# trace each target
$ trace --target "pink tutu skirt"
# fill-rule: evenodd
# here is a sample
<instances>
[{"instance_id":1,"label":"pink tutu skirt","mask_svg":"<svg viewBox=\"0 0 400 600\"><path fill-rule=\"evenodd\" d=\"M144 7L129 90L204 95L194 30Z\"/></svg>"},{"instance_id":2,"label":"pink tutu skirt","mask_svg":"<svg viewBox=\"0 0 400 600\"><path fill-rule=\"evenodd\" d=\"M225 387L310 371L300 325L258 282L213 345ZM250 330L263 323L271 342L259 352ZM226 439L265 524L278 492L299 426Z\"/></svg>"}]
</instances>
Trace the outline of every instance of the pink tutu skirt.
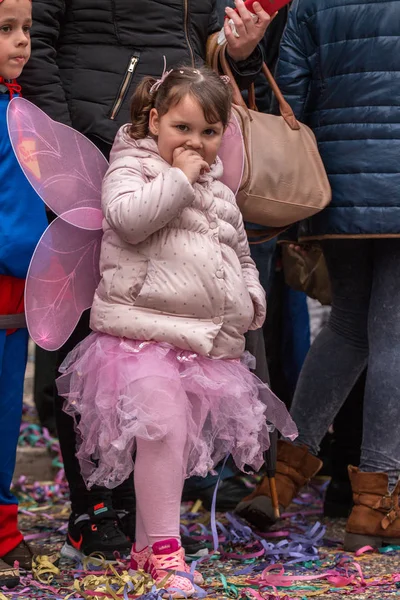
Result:
<instances>
[{"instance_id":1,"label":"pink tutu skirt","mask_svg":"<svg viewBox=\"0 0 400 600\"><path fill-rule=\"evenodd\" d=\"M230 453L238 467L243 471L247 465L258 471L263 463L263 453L270 446L269 433L275 426L286 438L295 439L297 430L284 405L243 363L253 358L248 353L244 361L207 358L160 343L134 341L93 332L68 355L61 367L62 374L57 381L59 393L66 398L64 410L74 418L78 435L78 456L83 477L88 487L97 484L112 488L123 482L133 472L136 440L156 441L174 439L173 431L184 436L184 450L181 454L184 474L205 476L220 460ZM166 443L165 452L172 451Z\"/></svg>"}]
</instances>

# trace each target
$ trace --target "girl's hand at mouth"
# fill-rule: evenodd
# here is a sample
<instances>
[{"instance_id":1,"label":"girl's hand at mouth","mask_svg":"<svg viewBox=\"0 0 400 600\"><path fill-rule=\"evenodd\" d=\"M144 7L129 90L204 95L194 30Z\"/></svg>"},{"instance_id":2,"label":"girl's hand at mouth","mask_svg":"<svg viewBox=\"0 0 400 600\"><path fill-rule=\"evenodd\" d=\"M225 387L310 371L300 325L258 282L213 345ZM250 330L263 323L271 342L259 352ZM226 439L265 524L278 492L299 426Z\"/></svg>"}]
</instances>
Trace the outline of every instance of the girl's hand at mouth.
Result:
<instances>
[{"instance_id":1,"label":"girl's hand at mouth","mask_svg":"<svg viewBox=\"0 0 400 600\"><path fill-rule=\"evenodd\" d=\"M187 177L191 184L194 184L202 173L209 172L210 168L207 162L201 157L199 153L194 150L179 147L174 150L173 157L172 167L179 168Z\"/></svg>"}]
</instances>

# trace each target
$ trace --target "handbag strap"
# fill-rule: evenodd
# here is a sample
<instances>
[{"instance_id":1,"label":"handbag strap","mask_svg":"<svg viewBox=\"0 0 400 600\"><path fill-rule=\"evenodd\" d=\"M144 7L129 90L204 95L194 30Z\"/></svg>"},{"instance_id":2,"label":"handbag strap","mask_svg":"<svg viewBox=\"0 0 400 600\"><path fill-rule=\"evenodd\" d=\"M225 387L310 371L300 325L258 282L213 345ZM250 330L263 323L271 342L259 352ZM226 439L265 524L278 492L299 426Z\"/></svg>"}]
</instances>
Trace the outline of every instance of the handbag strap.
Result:
<instances>
[{"instance_id":1,"label":"handbag strap","mask_svg":"<svg viewBox=\"0 0 400 600\"><path fill-rule=\"evenodd\" d=\"M219 74L221 70L224 74L228 76L230 80L236 83L230 66L225 54L227 43L221 44L223 45L218 44L218 40L219 32L218 32L209 36L207 41L206 54L206 63L213 71ZM241 92L236 84L237 92L233 91L233 102L247 109L248 108L241 95ZM258 110L256 104L255 91L254 84L249 89L249 108L256 111Z\"/></svg>"},{"instance_id":2,"label":"handbag strap","mask_svg":"<svg viewBox=\"0 0 400 600\"><path fill-rule=\"evenodd\" d=\"M227 45L226 42L223 46L219 46L215 51L213 56L212 67L218 73L218 64L220 64L223 73L229 77L233 94L232 96L234 104L247 109L248 108L242 96L239 88L236 82L226 56L226 49ZM275 80L266 64L262 64L262 72L269 84L278 102L280 114L291 129L296 130L301 128L289 104L284 98ZM254 83L249 90L249 108L252 110L257 110L255 99L255 94Z\"/></svg>"},{"instance_id":3,"label":"handbag strap","mask_svg":"<svg viewBox=\"0 0 400 600\"><path fill-rule=\"evenodd\" d=\"M215 59L215 54L219 53L219 47L218 40L219 32L216 32L208 37L206 45L206 63L211 69L215 71L214 65ZM218 57L217 60L218 63Z\"/></svg>"},{"instance_id":4,"label":"handbag strap","mask_svg":"<svg viewBox=\"0 0 400 600\"><path fill-rule=\"evenodd\" d=\"M225 43L224 45L219 47L213 58L213 70L219 71L219 66L220 64L223 74L229 77L229 83L232 89L232 97L233 103L246 109L248 108L243 98L240 90L237 84L228 61L226 56L226 52L227 44ZM252 109L254 107L249 107Z\"/></svg>"}]
</instances>

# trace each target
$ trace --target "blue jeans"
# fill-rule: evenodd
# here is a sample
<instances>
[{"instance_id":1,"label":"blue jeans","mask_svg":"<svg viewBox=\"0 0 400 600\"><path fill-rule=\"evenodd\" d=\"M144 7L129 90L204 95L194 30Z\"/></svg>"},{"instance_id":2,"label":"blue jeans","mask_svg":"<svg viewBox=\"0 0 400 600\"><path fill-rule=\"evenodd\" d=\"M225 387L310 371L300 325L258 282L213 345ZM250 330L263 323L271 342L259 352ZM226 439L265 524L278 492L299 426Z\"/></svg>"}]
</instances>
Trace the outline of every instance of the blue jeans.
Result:
<instances>
[{"instance_id":1,"label":"blue jeans","mask_svg":"<svg viewBox=\"0 0 400 600\"><path fill-rule=\"evenodd\" d=\"M19 435L22 413L24 378L27 358L28 340L28 334L27 329L19 329L14 333L8 336L3 328L0 332L0 437L1 441L0 448L0 505L16 504L17 500L10 491L11 484L15 466L17 445Z\"/></svg>"},{"instance_id":2,"label":"blue jeans","mask_svg":"<svg viewBox=\"0 0 400 600\"><path fill-rule=\"evenodd\" d=\"M363 437L360 470L370 472L387 472L391 487L397 482L400 471L400 437L398 432L400 416L400 239L350 240L327 240L322 242L332 287L332 311L329 323L320 333L311 348L301 372L292 407L291 413L299 429L299 437L296 443L306 444L312 453L317 454L320 442L364 369L368 366L364 400Z\"/></svg>"},{"instance_id":3,"label":"blue jeans","mask_svg":"<svg viewBox=\"0 0 400 600\"><path fill-rule=\"evenodd\" d=\"M259 272L260 282L267 294L269 293L272 282L272 277L274 266L274 261L276 246L276 239L274 239L258 244L251 244L250 247L251 256L254 261ZM250 231L252 226L248 226Z\"/></svg>"},{"instance_id":4,"label":"blue jeans","mask_svg":"<svg viewBox=\"0 0 400 600\"><path fill-rule=\"evenodd\" d=\"M17 444L19 435L22 412L24 377L27 357L28 341L28 333L26 329L19 329L8 337L5 330L1 328L0 333L0 465L0 558L12 550L22 541L22 536L18 529L17 510L17 500L11 492L10 488L15 467Z\"/></svg>"}]
</instances>

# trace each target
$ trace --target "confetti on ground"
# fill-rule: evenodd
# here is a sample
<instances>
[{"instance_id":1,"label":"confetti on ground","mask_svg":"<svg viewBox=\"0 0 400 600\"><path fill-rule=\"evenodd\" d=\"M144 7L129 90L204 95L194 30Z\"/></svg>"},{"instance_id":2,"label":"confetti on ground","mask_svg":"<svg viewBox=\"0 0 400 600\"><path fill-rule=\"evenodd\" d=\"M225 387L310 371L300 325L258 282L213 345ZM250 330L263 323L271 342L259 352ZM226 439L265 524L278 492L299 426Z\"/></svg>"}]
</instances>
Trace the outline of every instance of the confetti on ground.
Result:
<instances>
[{"instance_id":1,"label":"confetti on ground","mask_svg":"<svg viewBox=\"0 0 400 600\"><path fill-rule=\"evenodd\" d=\"M275 529L267 534L256 534L242 521L229 514L217 514L216 523L219 545L219 552L214 554L209 514L198 505L185 504L182 510L182 528L185 533L205 541L211 550L209 556L196 565L205 577L204 594L199 591L199 597L216 598L235 598L247 600L305 600L310 598L337 600L347 597L351 600L385 600L400 597L400 548L388 548L383 552L367 552L358 557L343 552L341 544L343 539L345 520L323 520L322 509L324 482L319 480L299 497ZM21 502L20 511L21 527L30 543L34 544L40 557L36 561L34 573L22 577L20 586L13 590L0 589L0 600L49 599L87 599L91 600L140 598L144 600L159 600L161 591L155 590L149 577L143 574L132 578L127 573L128 564L118 560L113 566L105 565L100 558L93 558L81 564L75 564L59 558L59 551L64 541L69 513L68 492L60 462L57 441L37 427L30 427L25 415L21 438L21 444L48 448L59 471L54 482L30 482L22 476L14 485Z\"/></svg>"}]
</instances>

